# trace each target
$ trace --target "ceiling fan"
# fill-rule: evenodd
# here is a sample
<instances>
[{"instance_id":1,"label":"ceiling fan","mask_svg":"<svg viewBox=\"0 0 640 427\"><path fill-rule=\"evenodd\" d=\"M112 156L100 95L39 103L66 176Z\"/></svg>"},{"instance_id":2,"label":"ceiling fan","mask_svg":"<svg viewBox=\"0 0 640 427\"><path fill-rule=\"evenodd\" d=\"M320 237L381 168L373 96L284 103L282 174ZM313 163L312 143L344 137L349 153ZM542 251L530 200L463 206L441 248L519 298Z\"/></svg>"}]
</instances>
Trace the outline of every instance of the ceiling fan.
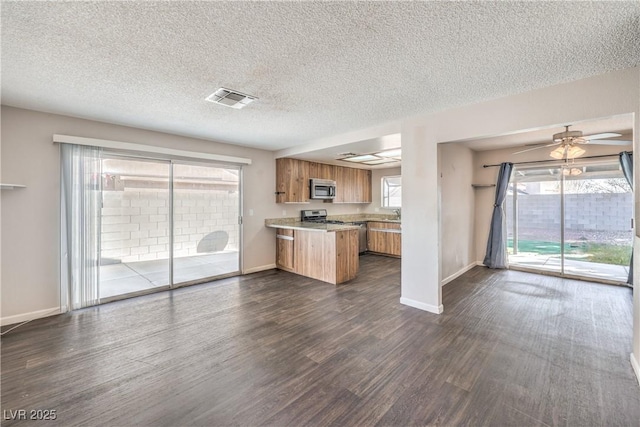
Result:
<instances>
[{"instance_id":1,"label":"ceiling fan","mask_svg":"<svg viewBox=\"0 0 640 427\"><path fill-rule=\"evenodd\" d=\"M607 139L610 138L616 138L622 136L620 133L608 132L583 136L582 131L576 130L569 130L571 125L566 125L564 131L554 134L552 138L553 142L551 144L539 145L533 148L527 149L513 153L514 154L519 154L543 148L556 146L556 148L550 152L550 156L558 160L565 159L572 159L583 155L586 151L580 145L591 143L592 140L594 145L627 145L632 142L625 140Z\"/></svg>"}]
</instances>

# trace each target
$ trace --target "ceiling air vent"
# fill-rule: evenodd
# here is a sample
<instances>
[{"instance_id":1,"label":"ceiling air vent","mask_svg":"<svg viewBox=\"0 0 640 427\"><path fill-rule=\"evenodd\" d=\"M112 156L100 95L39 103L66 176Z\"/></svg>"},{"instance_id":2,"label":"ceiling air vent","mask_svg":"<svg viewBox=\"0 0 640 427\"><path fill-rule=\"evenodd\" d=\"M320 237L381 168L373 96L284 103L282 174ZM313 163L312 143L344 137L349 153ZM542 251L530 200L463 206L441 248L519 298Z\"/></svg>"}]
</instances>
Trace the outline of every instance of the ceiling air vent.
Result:
<instances>
[{"instance_id":1,"label":"ceiling air vent","mask_svg":"<svg viewBox=\"0 0 640 427\"><path fill-rule=\"evenodd\" d=\"M220 88L215 92L205 99L208 101L226 106L237 109L241 109L252 102L258 98L250 95L244 94L240 92L229 89L224 88Z\"/></svg>"}]
</instances>

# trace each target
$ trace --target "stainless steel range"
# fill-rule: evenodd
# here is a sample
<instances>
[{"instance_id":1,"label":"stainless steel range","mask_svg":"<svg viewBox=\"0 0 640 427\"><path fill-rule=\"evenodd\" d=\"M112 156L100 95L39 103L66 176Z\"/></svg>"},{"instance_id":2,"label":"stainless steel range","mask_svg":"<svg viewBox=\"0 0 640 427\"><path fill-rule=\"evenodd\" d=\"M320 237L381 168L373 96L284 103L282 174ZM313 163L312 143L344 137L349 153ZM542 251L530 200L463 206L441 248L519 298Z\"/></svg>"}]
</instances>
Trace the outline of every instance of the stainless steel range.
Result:
<instances>
[{"instance_id":1,"label":"stainless steel range","mask_svg":"<svg viewBox=\"0 0 640 427\"><path fill-rule=\"evenodd\" d=\"M327 213L326 209L321 209L317 210L301 210L301 222L307 222L325 224L342 224L359 226L359 253L362 254L367 250L366 222L353 222L337 220L331 220L327 219Z\"/></svg>"},{"instance_id":2,"label":"stainless steel range","mask_svg":"<svg viewBox=\"0 0 640 427\"><path fill-rule=\"evenodd\" d=\"M301 221L304 222L322 223L327 224L345 224L346 222L338 220L327 220L327 213L326 209L321 209L317 210L301 210Z\"/></svg>"}]
</instances>

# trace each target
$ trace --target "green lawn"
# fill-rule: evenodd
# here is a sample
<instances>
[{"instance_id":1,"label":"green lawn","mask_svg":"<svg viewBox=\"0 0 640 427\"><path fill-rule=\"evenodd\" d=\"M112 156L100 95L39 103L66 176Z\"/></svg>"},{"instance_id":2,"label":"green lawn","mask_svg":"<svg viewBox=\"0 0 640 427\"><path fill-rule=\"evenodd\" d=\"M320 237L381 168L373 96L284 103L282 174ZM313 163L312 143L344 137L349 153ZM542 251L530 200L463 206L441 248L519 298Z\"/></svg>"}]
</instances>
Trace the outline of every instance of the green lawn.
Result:
<instances>
[{"instance_id":1,"label":"green lawn","mask_svg":"<svg viewBox=\"0 0 640 427\"><path fill-rule=\"evenodd\" d=\"M629 265L631 253L631 246L626 246L610 245L605 243L587 242L567 242L564 249L566 259L574 259L592 262L625 266ZM535 253L543 255L561 255L560 243L556 242L551 242L527 240L519 240L518 245L518 252L525 252ZM510 254L514 245L512 239L509 239L507 245Z\"/></svg>"}]
</instances>

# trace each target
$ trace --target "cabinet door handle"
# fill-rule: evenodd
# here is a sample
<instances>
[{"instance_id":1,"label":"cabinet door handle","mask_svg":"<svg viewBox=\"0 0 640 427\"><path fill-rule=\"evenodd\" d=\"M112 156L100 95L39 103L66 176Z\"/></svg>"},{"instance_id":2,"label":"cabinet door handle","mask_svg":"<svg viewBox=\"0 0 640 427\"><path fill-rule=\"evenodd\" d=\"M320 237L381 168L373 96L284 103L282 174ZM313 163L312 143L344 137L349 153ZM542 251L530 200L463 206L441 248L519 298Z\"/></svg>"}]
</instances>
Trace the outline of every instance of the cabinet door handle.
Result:
<instances>
[{"instance_id":1,"label":"cabinet door handle","mask_svg":"<svg viewBox=\"0 0 640 427\"><path fill-rule=\"evenodd\" d=\"M372 228L367 231L379 232L390 233L401 233L401 230L399 229L384 229L376 228Z\"/></svg>"},{"instance_id":2,"label":"cabinet door handle","mask_svg":"<svg viewBox=\"0 0 640 427\"><path fill-rule=\"evenodd\" d=\"M293 241L294 239L295 238L291 236L281 235L276 235L276 238L279 239Z\"/></svg>"}]
</instances>

